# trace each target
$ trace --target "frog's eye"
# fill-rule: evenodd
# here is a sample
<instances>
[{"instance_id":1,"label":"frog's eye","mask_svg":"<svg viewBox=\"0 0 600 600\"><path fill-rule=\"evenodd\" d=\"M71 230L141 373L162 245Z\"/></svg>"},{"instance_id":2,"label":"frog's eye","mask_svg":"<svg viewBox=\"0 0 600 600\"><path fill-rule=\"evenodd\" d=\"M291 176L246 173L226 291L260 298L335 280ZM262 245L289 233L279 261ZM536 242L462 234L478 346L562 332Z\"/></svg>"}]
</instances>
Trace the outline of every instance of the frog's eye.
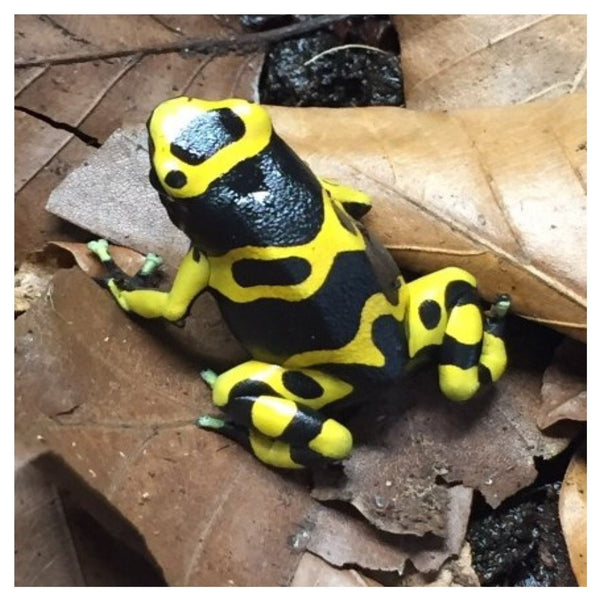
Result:
<instances>
[{"instance_id":1,"label":"frog's eye","mask_svg":"<svg viewBox=\"0 0 600 600\"><path fill-rule=\"evenodd\" d=\"M221 109L208 111L193 118L182 128L170 145L170 150L173 156L185 163L194 166L200 164L223 148L240 139L245 134L245 124L230 108Z\"/></svg>"}]
</instances>

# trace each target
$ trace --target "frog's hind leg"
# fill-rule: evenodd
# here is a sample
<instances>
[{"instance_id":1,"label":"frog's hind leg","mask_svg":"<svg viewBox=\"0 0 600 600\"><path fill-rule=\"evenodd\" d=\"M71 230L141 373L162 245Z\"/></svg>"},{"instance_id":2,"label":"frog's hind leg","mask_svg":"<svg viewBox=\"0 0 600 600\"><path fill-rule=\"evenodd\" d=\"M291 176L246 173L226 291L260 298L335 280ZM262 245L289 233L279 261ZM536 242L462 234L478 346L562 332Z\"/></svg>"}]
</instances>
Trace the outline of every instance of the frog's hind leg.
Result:
<instances>
[{"instance_id":1,"label":"frog's hind leg","mask_svg":"<svg viewBox=\"0 0 600 600\"><path fill-rule=\"evenodd\" d=\"M204 372L203 377L213 388L213 402L228 414L229 419L223 420L212 417L202 417L197 421L200 427L214 430L242 444L264 463L281 468L295 468L344 459L352 449L352 437L348 429L338 422L321 414L318 409L328 403L348 396L353 390L349 384L315 369L290 369L258 361L249 361L218 376L209 372Z\"/></svg>"},{"instance_id":2,"label":"frog's hind leg","mask_svg":"<svg viewBox=\"0 0 600 600\"><path fill-rule=\"evenodd\" d=\"M409 350L411 357L424 348L438 345L438 368L440 388L448 398L459 401L468 400L483 386L498 380L505 370L507 359L503 337L504 329L504 318L510 306L510 298L506 295L500 296L487 315L482 312L474 276L461 269L452 267L438 271L407 284L404 293L408 300Z\"/></svg>"}]
</instances>

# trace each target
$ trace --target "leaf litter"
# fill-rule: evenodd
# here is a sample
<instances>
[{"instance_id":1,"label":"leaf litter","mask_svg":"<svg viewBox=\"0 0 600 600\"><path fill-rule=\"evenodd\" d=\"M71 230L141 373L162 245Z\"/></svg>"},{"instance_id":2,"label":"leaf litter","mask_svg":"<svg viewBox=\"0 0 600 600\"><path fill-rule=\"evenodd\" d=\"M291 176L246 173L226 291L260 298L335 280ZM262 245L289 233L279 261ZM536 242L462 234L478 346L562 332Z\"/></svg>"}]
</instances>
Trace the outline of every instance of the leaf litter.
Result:
<instances>
[{"instance_id":1,"label":"leaf litter","mask_svg":"<svg viewBox=\"0 0 600 600\"><path fill-rule=\"evenodd\" d=\"M261 580L259 584L263 584L267 581L289 582L298 563L298 558L295 554L291 560L288 552L290 545L281 545L281 536L284 530L289 533L294 530L306 515L314 515L316 511L328 511L333 522L345 513L312 502L306 493L306 487L303 482L299 483L292 478L291 480L281 473L273 473L249 457L243 452L231 445L223 444L223 440L219 440L220 446L205 446L204 433L196 431L190 424L199 409L198 403L206 410L210 410L210 402L201 385L198 389L198 383L196 374L198 365L206 361L211 361L224 367L244 359L244 354L228 332L224 328L215 307L203 298L198 304L200 308L188 323L187 330L166 333L165 329L159 326L146 324L141 326L134 320L130 320L120 313L117 307L111 304L110 298L106 299L106 294L92 286L89 290L94 290L89 298L95 298L87 304L84 291L81 305L77 297L82 291L87 289L90 282L73 273L67 275L58 273L57 280L51 283L51 293L37 302L37 307L31 315L25 315L18 320L19 335L17 347L18 351L17 358L18 363L22 369L24 365L34 369L41 364L43 375L40 381L52 383L48 389L39 389L34 384L25 377L17 381L18 419L19 443L27 445L32 455L43 446L43 451L51 450L60 454L93 486L105 494L108 501L121 508L147 540L151 540L151 534L158 537L169 547L170 555L163 550L162 554L156 541L150 545L154 555L158 551L157 559L168 575L169 582L179 582L191 584L197 581L209 586L213 581L215 585L222 585L225 580L242 586L247 582ZM351 462L346 465L346 482L341 488L344 501L352 501L357 507L362 507L365 515L371 507L371 515L378 526L383 525L383 529L409 530L420 532L421 538L407 533L405 537L412 539L418 547L425 539L429 542L433 539L438 548L443 548L445 536L457 523L462 523L461 518L451 516L450 508L452 495L461 489L467 489L455 483L469 478L469 468L449 470L442 462L434 465L435 478L422 464L416 478L408 479L412 492L422 496L431 498L432 502L424 504L425 508L429 507L429 511L422 512L423 521L433 516L432 505L447 513L444 518L431 520L431 530L419 523L419 518L410 519L389 508L394 506L389 500L396 502L401 498L402 487L395 484L393 478L365 478L365 484L362 490L356 486L356 480L364 475ZM306 157L317 165L322 164L327 167L328 173L324 172L323 168L319 169L319 173L335 175L337 173L348 183L359 180L367 184L363 188L375 197L376 207L380 207L379 213L380 218L374 218L374 226L376 230L385 234L390 231L391 223L384 223L388 217L393 217L396 222L395 211L404 211L407 207L398 208L392 203L389 210L385 208L390 189L385 177L367 178L363 177L363 171L345 167L346 162L352 165L352 154L345 156L338 160L335 147L336 141L335 133L329 130L329 139L334 143L334 153L325 148L321 155L315 154L314 148L319 147L317 130L322 130L321 115L326 117L325 113L319 114L312 109L310 118L303 119L298 112L291 112L287 116L284 111L274 116L280 120L281 126L277 125L279 129L288 130L285 136L301 146L304 142L302 138L312 141L313 146L308 148L308 153ZM466 259L467 263L473 261L481 267L481 263L477 263L478 257L485 256L487 261L486 251L473 245L469 239L465 240L464 231L459 227L459 235L454 235L455 231L442 228L443 232L441 236L436 234L440 231L435 222L441 216L443 221L446 215L435 214L427 216L428 207L426 201L433 200L438 201L434 195L424 199L423 208L418 216L416 228L414 220L407 219L405 225L407 230L416 229L414 241L406 231L401 230L396 234L387 239L388 245L397 247L396 258L406 256L407 263L411 264L416 255L417 260L414 264L416 268L426 269L435 268L430 266L429 261L433 254L434 260L442 260L448 263L454 256L460 259ZM226 455L230 457L215 467L215 472L211 475L213 467L209 464L206 471L202 471L202 475L206 475L204 482L214 483L212 490L218 500L207 509L206 506L200 506L200 516L199 521L204 525L199 536L193 542L189 539L194 537L181 527L181 520L189 523L187 509L198 508L197 503L188 507L172 501L178 497L173 495L174 486L168 491L160 484L166 482L169 486L174 471L176 471L180 479L187 483L178 486L177 490L181 496L185 496L186 485L192 486L192 493L197 491L189 480L193 472L197 477L198 465L203 465L207 462L205 457L211 454L211 450L216 454ZM418 447L421 453L423 443L416 442L411 448L401 443L399 448L394 446L393 435L387 436L384 430L380 441L376 439L379 430L375 427L371 436L366 431L364 438L359 437L365 445L365 452L368 457L375 460L376 467L380 468L383 461L381 449L390 450L393 460L388 460L389 475L402 474L401 467L394 467L397 452L405 452L410 456L414 456L414 448ZM236 484L248 481L247 477L256 478L256 492L266 492L258 496L251 491L248 496L248 500L259 499L269 507L274 496L288 508L293 504L291 511L297 519L293 526L286 518L290 516L286 512L280 524L277 520L282 516L274 509L272 521L260 511L257 519L254 508L249 514L246 498L236 493L237 489ZM83 312L77 324L65 317L64 309L56 312L56 300L60 297L63 301L69 296L73 305L66 311L68 315L73 315L72 309L76 312L90 306L97 307L96 300L100 300L103 296L104 309L108 312L98 316L96 323L89 319L85 320L84 325ZM234 527L225 526L222 530L227 539L225 543L217 539L212 528L219 528L223 515L228 509L231 513L239 515L239 521L245 523L249 520L254 524L258 521L259 525L253 529L254 539L245 537ZM531 434L530 423L523 424L518 421L523 417L530 419L529 411L523 410L522 406L513 406L513 402L510 409L506 411L506 405L501 403L506 413L506 419L504 424L512 433L519 434L525 439ZM415 383L415 388L408 387L408 392L412 391L419 392L419 385L424 386L424 412L430 411L436 421L439 417L438 412L438 405L443 405L446 401L436 395L436 390L426 381L431 375L424 374L419 376L422 380L420 384ZM254 542L261 539L261 547L265 548L268 543L264 538L269 536L273 529L277 530L280 535L275 534L275 542L273 546L273 554L269 551L266 556L262 556L263 562L259 565L247 556L244 552ZM144 240L142 235L139 243L133 243L127 237L126 230L132 224L125 221L121 232L116 232L114 239L119 242L119 237L123 236L122 242L144 252L157 249L155 242L160 241L159 237L154 230L151 239ZM63 336L64 349L51 334L46 339L46 331L39 326L37 330L39 337L33 336L33 329L27 329L27 323L45 323L50 318L43 311L48 309L53 318L57 320L56 327L56 333ZM511 480L507 468L505 473L501 470L499 481L493 489L489 489L488 499L493 503L513 485L522 485L519 479ZM556 438L554 445L537 439L534 443L530 443L531 456L536 455L549 456L563 445L568 436ZM119 338L122 344L127 344L127 337L139 334L143 337L137 341L143 345L150 344L152 349L149 362L143 357L144 351L139 349L137 344L132 343L128 346L126 355L119 354L120 349L113 342ZM152 483L157 477L157 471L151 469L147 471L148 477L145 481L150 485L134 485L139 482L138 467L146 461L153 465L160 460L168 464L161 471L157 481L152 488ZM94 370L94 360L98 359L97 349L102 347L97 337L96 344L92 343L92 348L87 348L87 342L93 340L98 334L95 328L99 331L108 329L112 331L112 339L110 334L102 337L103 344L108 344L109 353L105 354L100 352L102 366L99 374L98 369ZM355 514L351 521L355 525L349 529L355 536L363 530L371 535L381 535L381 530L366 526L366 522ZM389 403L384 403L383 414L387 416L387 411L392 414L396 410L395 418L403 419L405 408L408 415L413 416L417 411L409 403L409 407L399 408L397 396L392 403L392 410L388 411ZM385 164L374 171L392 177L393 187L397 183L400 170L395 162L391 161L389 152L387 158L388 163L387 170ZM317 552L320 546L323 553L327 553L327 541L339 539L334 537L339 528L334 528L332 535L322 537L323 547L318 544L318 530L313 529L313 536L312 547L308 550ZM575 148L583 147L579 138L577 126L574 131L569 130L570 137L567 141L566 147L569 154L577 158ZM357 428L360 432L361 425L366 425L369 421L374 419L376 423L382 423L380 417L382 413L375 410L370 416L368 408L366 415L355 418L359 420ZM178 250L171 246L165 248L168 259L167 271L172 270L177 256L181 255ZM144 375L142 379L143 389L146 390L143 407L139 405L140 400L139 395L143 394L142 390L138 389L140 385L139 372L141 365L152 365L153 369L144 369ZM81 352L71 352L71 357L64 361L60 360L61 352L73 343L71 335L75 335L74 347ZM411 183L410 177L401 180L396 193L396 201L406 199L404 186L406 182ZM225 578L225 573L221 571L225 565L230 565L235 573L241 573L237 581ZM237 562L236 557L231 557L231 548L236 546L242 535L242 556ZM489 296L499 283L491 278L482 282ZM469 436L469 431L457 434L458 427L454 427L449 442L453 442ZM467 463L465 456L471 458L473 454L477 454L477 444L470 445L466 442L466 452L463 456L463 461ZM581 323L580 313L567 311L566 315L573 318L567 321L567 330L570 322L577 324ZM575 165L574 170L585 173L585 161L571 159L571 165ZM90 387L99 386L103 392L95 392L91 390L91 402L78 402L77 399L86 398ZM534 380L538 382L540 371L540 365L534 366L535 375L531 378L530 385L525 387L533 389L538 383L532 384ZM388 563L387 568L400 572L403 568L407 554L405 558L397 560L391 568ZM47 351L55 355L54 360L49 360L41 355L45 353L40 351L39 344L46 344ZM260 569L270 560L274 560L271 564L277 567L273 573L265 573ZM535 297L539 290L525 277L526 289ZM375 487L382 485L389 493L387 497L380 494L369 494ZM322 486L317 488L315 495L328 493L332 499L331 486ZM158 525L153 532L150 532L148 521L156 518L156 514L160 515L158 521ZM180 552L182 543L188 551L192 547L191 554L193 558L186 562L186 556ZM98 235L107 235L101 227L90 226L86 228ZM392 537L395 542L391 545L397 550L397 541L404 535L393 533L383 533ZM156 399L157 395L168 399L168 409L160 408L161 403ZM554 315L547 316L535 314L534 318L550 321L557 321ZM195 335L189 331L193 322L203 330L200 334ZM190 408L185 402L181 403L182 394L186 402L192 394L194 401L194 409ZM110 320L115 319L121 324L106 327L107 321L102 321L101 316ZM476 414L475 419L487 414L485 410L472 406ZM78 369L74 368L80 358L84 363L77 366L83 369L83 376L76 377ZM539 403L539 394L526 393L527 398ZM85 449L83 454L75 452L79 438ZM182 390L177 387L182 380L188 378L190 384ZM360 536L348 543L360 549L361 540ZM176 364L166 356L172 352L178 355L178 363ZM351 460L358 454L357 463L365 460L359 453L364 449L360 446ZM520 465L521 475L527 476L530 472L526 465ZM450 552L442 550L439 556L446 556L450 553L459 553L454 545ZM36 428L41 431L46 429L52 433L48 436L33 433ZM160 338L167 338L167 347L158 348L151 345L166 341ZM131 413L122 410L133 399L133 404ZM72 393L71 382L75 382L80 394ZM506 269L506 265L499 261L501 269L495 272L500 275ZM418 238L428 231L434 231L430 236L431 240L427 238ZM487 435L498 435L498 430L491 427ZM494 266L489 267L489 262L485 268L479 270L494 272ZM65 437L64 432L70 429L75 437ZM465 414L470 412L466 406L463 412L458 420L464 418ZM468 515L468 507L463 511L462 520L466 519ZM210 505L211 497L204 495L203 500ZM400 427L397 431L400 435L405 434L406 430ZM492 486L494 482L492 478L487 478L487 485ZM83 357L88 351L93 355L93 359ZM526 372L532 365L521 365L522 369ZM117 396L122 402L113 402L112 395ZM260 575L248 568L249 565L260 571ZM147 169L147 155L143 170L144 176ZM422 126L428 131L432 130L425 122ZM375 134L375 138L383 139L387 136ZM110 373L108 379L102 377L114 369L115 373ZM494 403L498 398L488 398L490 404ZM181 351L186 344L193 349ZM146 204L144 200L138 195L137 201ZM325 519L321 519L322 527L325 532ZM123 467L123 461L124 457L130 461ZM102 405L102 399L108 400L107 406ZM481 474L471 475L476 481ZM223 487L223 479L231 483ZM192 514L191 520L196 522L196 514ZM568 130L563 124L561 134ZM60 390L61 386L65 387L63 397ZM83 251L71 249L83 256ZM439 449L434 451L434 455L439 457ZM175 507L174 514L170 515L171 507ZM546 279L551 281L555 274L550 273L551 277ZM487 224L489 215L487 215L483 219ZM581 292L575 287L575 296ZM442 408L442 413L444 417L448 414ZM210 513L207 520L203 520L207 513ZM167 368L167 374L162 370L163 366ZM405 389L399 396L405 397ZM214 339L215 343L210 339L206 342L205 337ZM26 369L18 372L28 374ZM502 396L503 392L499 389L497 393ZM427 425L431 425L431 420L426 420ZM409 197L411 201L419 195ZM418 181L419 175L415 175L415 181ZM396 431L392 425L389 431ZM372 511L372 505L379 510ZM290 497L296 499L295 503L291 501ZM531 289L527 288L529 284L533 285ZM368 489L370 485L374 486L372 490ZM422 566L423 570L427 570L427 566ZM121 335L124 330L128 335ZM527 380L527 373L522 381ZM113 452L118 447L118 454ZM109 183L105 177L104 184ZM66 308L58 303L61 309ZM374 216L378 212L374 208ZM337 113L343 119L344 115ZM333 162L328 158L333 156ZM183 466L178 465L183 460ZM339 147L344 148L343 142ZM236 466L241 462L242 467ZM432 567L430 562L425 564ZM135 382L129 381L133 377ZM422 544L421 551L425 551ZM121 328L124 322L125 329ZM298 126L299 121L303 127ZM431 172L427 166L426 171ZM564 275L560 274L558 280ZM441 558L439 564L445 559ZM159 383L154 386L154 381ZM111 452L105 453L110 448ZM358 112L356 118L358 124ZM407 131L405 135L411 135ZM460 211L458 214L460 223ZM131 501L133 497L135 505ZM355 564L361 564L359 560ZM157 505L160 510L156 511ZM470 210L468 203L466 207ZM204 489L205 494L209 493ZM173 538L173 531L176 532ZM25 394L21 393L25 389ZM198 439L199 435L202 443ZM127 176L131 175L130 171ZM150 453L151 457L147 458Z\"/></svg>"},{"instance_id":2,"label":"leaf litter","mask_svg":"<svg viewBox=\"0 0 600 600\"><path fill-rule=\"evenodd\" d=\"M79 274L58 275L65 298L71 285L95 299L71 301L86 335L71 325L58 352L47 332L41 338L51 346L41 351L28 331L21 339L27 349L20 360L34 364L46 355L55 356L35 372L53 375L42 392L27 390L28 380L20 381L21 398L35 399L36 410L27 405L25 413L42 412L46 442L124 513L141 532L170 583L211 582L220 568L210 561L212 572L199 558L228 551L207 533L174 525L187 518L187 506L175 502L155 481L168 481L171 473L188 483L176 487L185 496L199 464L211 483L203 512L206 520L221 519L222 507L215 498L220 498L230 511L240 510L234 486L261 471L269 476L275 495L279 482L289 484L284 475L272 473L242 451L193 427L194 417L212 410L208 393L197 377L198 369L210 361L227 366L243 360L244 353L224 327L208 297L197 304L199 322L189 321L184 332L128 319L102 290L84 285ZM451 510L453 496L461 489L478 489L493 507L535 478L534 456L550 457L565 448L573 434L545 437L535 425L543 373L550 356L554 333L543 342L525 326L519 323L511 350L512 365L504 379L487 395L461 406L442 399L431 371L424 371L393 391L393 399L367 405L348 423L357 437L357 448L344 466L342 482L319 478L313 494L318 500L350 502L376 529L355 516L349 529L352 535L378 535L377 530L391 536L395 559L365 564L365 558L333 556L331 548L361 548L360 543L342 543L324 528L312 530L309 550L335 564L354 564L371 569L403 571L407 559L426 572L438 568L447 557L459 552L469 516L468 506L457 513ZM87 229L117 241L132 241L137 250L167 252L167 271L173 270L177 254L181 255L186 241L173 229L172 234L147 236L150 230L168 226L159 204L154 215L151 200L138 215L117 204L134 196L127 177L98 178L97 158L101 174L108 166L100 151L83 170L75 171L51 197L51 210ZM289 533L316 507L302 486L296 485L292 494L300 512L277 524ZM288 557L280 538L273 551L278 554L277 567L266 580L290 581L298 562ZM140 151L141 133L122 132L116 139L125 154L146 165L147 155ZM115 212L81 200L81 189L91 199L96 185L103 185L106 203L117 202ZM105 444L133 458L124 470L114 467L123 461L120 454L101 453ZM237 564L247 583L266 581L244 569L243 551ZM152 536L162 535L169 532L168 552L150 543ZM150 508L168 522L150 532ZM246 501L243 520L265 523L266 514L256 518ZM97 307L100 301L105 307L104 319L94 310L95 324L89 318L89 306ZM456 528L463 532L452 546L444 542ZM131 482L143 475L147 479L132 495ZM172 349L188 345L197 349L178 355ZM183 545L192 562L184 560L175 545ZM216 456L217 467L208 466L205 454ZM58 289L55 281L51 307L56 310ZM65 315L59 309L58 329L64 328ZM240 532L229 531L238 548ZM29 422L29 445L36 440ZM140 207L140 191L135 189L135 202ZM401 539L409 539L408 550L402 548ZM65 424L74 437L69 445ZM116 163L132 169L128 160ZM47 323L47 316L30 316ZM170 455L166 471L163 456ZM72 454L73 440L80 449ZM168 348L159 343L167 336ZM57 391L68 382L68 391Z\"/></svg>"}]
</instances>

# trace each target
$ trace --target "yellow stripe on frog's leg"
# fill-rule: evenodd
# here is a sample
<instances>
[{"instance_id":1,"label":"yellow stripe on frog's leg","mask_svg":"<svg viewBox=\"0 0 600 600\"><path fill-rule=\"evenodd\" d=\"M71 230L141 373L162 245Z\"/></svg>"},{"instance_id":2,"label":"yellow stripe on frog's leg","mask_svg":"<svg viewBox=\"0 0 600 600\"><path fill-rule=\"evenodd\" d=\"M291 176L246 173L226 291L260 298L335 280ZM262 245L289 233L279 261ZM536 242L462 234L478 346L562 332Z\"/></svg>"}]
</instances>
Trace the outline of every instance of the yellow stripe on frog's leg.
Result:
<instances>
[{"instance_id":1,"label":"yellow stripe on frog's leg","mask_svg":"<svg viewBox=\"0 0 600 600\"><path fill-rule=\"evenodd\" d=\"M341 204L348 214L354 218L358 219L365 215L372 207L372 202L369 196L362 192L351 187L339 183L333 180L325 178L319 178L320 183L333 200Z\"/></svg>"},{"instance_id":2,"label":"yellow stripe on frog's leg","mask_svg":"<svg viewBox=\"0 0 600 600\"><path fill-rule=\"evenodd\" d=\"M215 405L223 409L236 425L248 428L251 450L259 459L272 465L293 468L297 466L342 459L350 453L352 446L352 435L343 425L322 415L318 411L322 406L348 396L353 392L353 387L340 379L314 369L287 369L280 366L252 360L242 364L218 376L214 383L213 398Z\"/></svg>"},{"instance_id":3,"label":"yellow stripe on frog's leg","mask_svg":"<svg viewBox=\"0 0 600 600\"><path fill-rule=\"evenodd\" d=\"M498 380L504 372L507 362L505 344L502 337L504 332L504 317L510 305L510 299L504 295L500 297L488 315L484 315L480 307L479 300L474 287L456 285L447 292L450 314L440 354L440 365L439 369L440 387L447 397L453 400L460 401L468 400L483 387Z\"/></svg>"},{"instance_id":4,"label":"yellow stripe on frog's leg","mask_svg":"<svg viewBox=\"0 0 600 600\"><path fill-rule=\"evenodd\" d=\"M129 291L121 290L113 279L109 284L109 288L115 298L123 309L147 318L154 318L163 317L170 321L177 321L185 316L195 298L207 287L210 271L207 258L191 249L181 262L170 291L166 292L150 289L141 289Z\"/></svg>"},{"instance_id":5,"label":"yellow stripe on frog's leg","mask_svg":"<svg viewBox=\"0 0 600 600\"><path fill-rule=\"evenodd\" d=\"M235 367L219 375L214 384L213 395L213 401L219 408L224 408L233 396L254 396L264 394L286 398L296 403L306 405L317 410L330 403L347 397L354 391L353 386L338 378L315 369L307 368L294 369L255 360L250 360Z\"/></svg>"},{"instance_id":6,"label":"yellow stripe on frog's leg","mask_svg":"<svg viewBox=\"0 0 600 600\"><path fill-rule=\"evenodd\" d=\"M292 450L291 445L281 441L269 438L256 431L251 430L249 433L249 445L251 450L256 457L264 463L277 468L297 469L304 468L303 464L294 461L292 457Z\"/></svg>"},{"instance_id":7,"label":"yellow stripe on frog's leg","mask_svg":"<svg viewBox=\"0 0 600 600\"><path fill-rule=\"evenodd\" d=\"M497 380L504 371L506 364L506 355L502 338L503 320L504 315L485 318L481 310L474 277L462 269L451 267L430 274L406 285L402 291L402 300L407 304L407 317L405 323L409 340L409 354L411 358L423 349L439 346L439 379L441 391L449 398L458 401L468 400L484 385Z\"/></svg>"}]
</instances>

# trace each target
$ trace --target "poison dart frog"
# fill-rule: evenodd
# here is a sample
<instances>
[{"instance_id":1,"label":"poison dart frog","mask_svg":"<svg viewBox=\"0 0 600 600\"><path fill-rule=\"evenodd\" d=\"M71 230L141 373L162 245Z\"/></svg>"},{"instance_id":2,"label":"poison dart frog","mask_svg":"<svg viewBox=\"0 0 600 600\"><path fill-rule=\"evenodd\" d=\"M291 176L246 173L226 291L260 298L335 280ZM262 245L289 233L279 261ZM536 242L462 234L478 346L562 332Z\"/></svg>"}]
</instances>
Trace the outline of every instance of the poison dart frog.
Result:
<instances>
[{"instance_id":1,"label":"poison dart frog","mask_svg":"<svg viewBox=\"0 0 600 600\"><path fill-rule=\"evenodd\" d=\"M328 179L318 178L274 130L266 108L241 99L211 101L180 97L160 103L147 122L151 182L172 222L186 234L191 244L167 293L152 289L147 280L161 261L151 254L137 276L129 279L112 261L106 240L90 242L90 249L100 258L109 273L104 282L123 310L145 317L181 322L200 293L210 291L217 301L226 323L253 358L219 375L207 369L201 375L212 388L213 403L228 415L226 419L203 415L198 421L199 427L217 431L245 445L260 460L274 467L297 468L347 458L353 445L351 432L339 421L327 415L328 406L361 398L402 377L408 366L425 353L432 354L438 364L440 389L452 401L468 400L485 384L497 381L505 369L504 318L511 300L501 294L486 314L482 311L473 275L452 266L406 283L389 253L359 221L372 207L366 194Z\"/></svg>"}]
</instances>

